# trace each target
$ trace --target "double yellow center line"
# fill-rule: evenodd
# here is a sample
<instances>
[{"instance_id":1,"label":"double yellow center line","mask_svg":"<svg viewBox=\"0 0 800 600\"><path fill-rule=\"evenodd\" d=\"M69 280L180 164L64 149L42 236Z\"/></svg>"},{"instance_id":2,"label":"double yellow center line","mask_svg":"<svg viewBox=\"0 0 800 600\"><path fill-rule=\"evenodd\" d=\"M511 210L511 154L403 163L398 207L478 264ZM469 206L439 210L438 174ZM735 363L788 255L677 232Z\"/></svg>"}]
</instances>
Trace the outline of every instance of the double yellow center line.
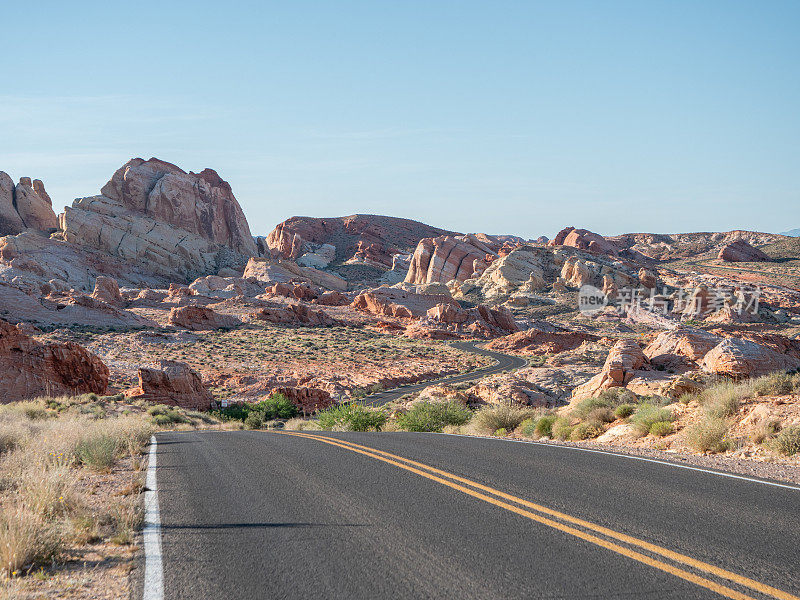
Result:
<instances>
[{"instance_id":1,"label":"double yellow center line","mask_svg":"<svg viewBox=\"0 0 800 600\"><path fill-rule=\"evenodd\" d=\"M479 483L413 460L370 447L335 438L299 432L282 432L284 434L318 441L355 452L411 472L473 497L530 519L534 521L663 571L729 598L737 600L755 600L754 598L715 581L687 570L678 565L706 573L780 600L800 600L800 597L746 577L597 524L545 507ZM629 547L629 545L648 552L656 556L647 555ZM667 559L673 563L666 562L656 557ZM615 542L623 542L625 546Z\"/></svg>"}]
</instances>

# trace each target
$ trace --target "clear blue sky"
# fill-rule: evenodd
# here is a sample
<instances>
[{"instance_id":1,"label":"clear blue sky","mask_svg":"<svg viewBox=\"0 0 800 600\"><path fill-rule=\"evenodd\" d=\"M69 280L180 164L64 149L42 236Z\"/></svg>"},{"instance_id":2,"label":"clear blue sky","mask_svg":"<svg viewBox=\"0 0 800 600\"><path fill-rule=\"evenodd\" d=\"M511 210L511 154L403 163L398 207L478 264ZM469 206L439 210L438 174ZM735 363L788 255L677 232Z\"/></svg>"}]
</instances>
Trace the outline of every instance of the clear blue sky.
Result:
<instances>
[{"instance_id":1,"label":"clear blue sky","mask_svg":"<svg viewBox=\"0 0 800 600\"><path fill-rule=\"evenodd\" d=\"M800 226L800 2L756 1L503 1L225 2L59 2L3 2L0 65L0 170L43 179L58 209L79 196L94 195L115 170L132 156L156 156L193 171L212 166L231 183L255 234L264 234L289 215L337 216L359 212L398 215L457 230L551 236L564 225L576 225L609 234L631 231L671 232L741 228L780 231Z\"/></svg>"}]
</instances>

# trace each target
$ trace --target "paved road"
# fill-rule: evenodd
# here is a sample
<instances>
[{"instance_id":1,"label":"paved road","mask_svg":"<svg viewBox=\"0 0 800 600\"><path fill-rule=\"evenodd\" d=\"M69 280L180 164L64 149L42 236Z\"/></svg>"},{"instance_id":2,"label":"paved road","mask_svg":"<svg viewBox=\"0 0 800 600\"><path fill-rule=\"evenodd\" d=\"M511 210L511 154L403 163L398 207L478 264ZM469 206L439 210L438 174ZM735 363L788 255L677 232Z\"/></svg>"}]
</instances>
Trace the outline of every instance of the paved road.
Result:
<instances>
[{"instance_id":1,"label":"paved road","mask_svg":"<svg viewBox=\"0 0 800 600\"><path fill-rule=\"evenodd\" d=\"M526 359L480 348L471 342L455 342L451 345L462 350L489 357L495 360L496 364L480 369L471 372L413 384L409 384L390 390L369 395L358 401L374 406L379 406L399 398L403 395L419 391L433 384L452 384L470 381L508 370L520 368L527 364Z\"/></svg>"},{"instance_id":2,"label":"paved road","mask_svg":"<svg viewBox=\"0 0 800 600\"><path fill-rule=\"evenodd\" d=\"M557 446L526 444L493 439L407 433L344 433L243 431L167 433L157 435L157 483L160 506L163 569L166 599L323 598L327 599L434 598L453 599L578 598L613 599L795 598L800 592L800 491L603 454L594 454Z\"/></svg>"}]
</instances>

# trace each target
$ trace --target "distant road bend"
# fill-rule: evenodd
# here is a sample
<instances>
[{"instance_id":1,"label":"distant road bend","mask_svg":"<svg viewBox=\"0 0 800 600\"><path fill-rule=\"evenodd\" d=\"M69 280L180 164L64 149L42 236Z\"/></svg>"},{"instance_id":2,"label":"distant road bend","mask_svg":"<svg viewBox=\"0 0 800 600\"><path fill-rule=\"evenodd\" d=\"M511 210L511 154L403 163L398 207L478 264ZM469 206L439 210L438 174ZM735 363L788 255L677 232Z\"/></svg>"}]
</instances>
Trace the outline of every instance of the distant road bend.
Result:
<instances>
[{"instance_id":1,"label":"distant road bend","mask_svg":"<svg viewBox=\"0 0 800 600\"><path fill-rule=\"evenodd\" d=\"M496 364L469 372L421 382L412 384L406 384L395 389L379 392L365 397L360 401L373 406L379 406L398 399L404 395L419 391L431 385L438 384L452 384L472 381L486 376L524 367L528 364L525 358L509 355L481 348L472 342L453 342L452 346L461 350L489 357L495 360Z\"/></svg>"},{"instance_id":2,"label":"distant road bend","mask_svg":"<svg viewBox=\"0 0 800 600\"><path fill-rule=\"evenodd\" d=\"M149 498L146 529L147 569L136 595L146 600L283 598L370 599L426 598L465 599L593 598L704 599L716 598L800 600L800 487L773 485L612 454L587 453L567 447L435 434L239 431L159 433L151 452L157 466L148 471Z\"/></svg>"}]
</instances>

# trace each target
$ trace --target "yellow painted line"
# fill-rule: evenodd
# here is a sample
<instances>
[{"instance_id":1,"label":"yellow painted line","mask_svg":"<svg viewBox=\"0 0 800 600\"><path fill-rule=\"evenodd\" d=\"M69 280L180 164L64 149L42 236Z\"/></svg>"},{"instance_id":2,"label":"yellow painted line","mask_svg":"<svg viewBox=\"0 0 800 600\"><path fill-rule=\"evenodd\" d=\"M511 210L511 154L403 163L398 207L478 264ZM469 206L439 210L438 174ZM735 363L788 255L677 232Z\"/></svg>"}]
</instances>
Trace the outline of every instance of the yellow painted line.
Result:
<instances>
[{"instance_id":1,"label":"yellow painted line","mask_svg":"<svg viewBox=\"0 0 800 600\"><path fill-rule=\"evenodd\" d=\"M737 591L684 570L582 531L485 495L436 475L440 475L546 514L644 549L683 564L728 580L781 600L800 600L799 597L765 584L633 537L525 500L422 463L386 452L339 439L304 433L284 432L283 434L311 439L350 450L402 468L467 494L613 551L711 590L725 597L746 600L752 598Z\"/></svg>"},{"instance_id":2,"label":"yellow painted line","mask_svg":"<svg viewBox=\"0 0 800 600\"><path fill-rule=\"evenodd\" d=\"M800 600L797 596L788 593L784 591L726 570L639 539L540 505L531 502L445 471L399 456L373 448L344 440L336 440L342 443L394 458L449 478L535 510L580 526L660 555L670 559L728 580L782 600ZM313 435L317 439L332 439L321 436Z\"/></svg>"}]
</instances>

